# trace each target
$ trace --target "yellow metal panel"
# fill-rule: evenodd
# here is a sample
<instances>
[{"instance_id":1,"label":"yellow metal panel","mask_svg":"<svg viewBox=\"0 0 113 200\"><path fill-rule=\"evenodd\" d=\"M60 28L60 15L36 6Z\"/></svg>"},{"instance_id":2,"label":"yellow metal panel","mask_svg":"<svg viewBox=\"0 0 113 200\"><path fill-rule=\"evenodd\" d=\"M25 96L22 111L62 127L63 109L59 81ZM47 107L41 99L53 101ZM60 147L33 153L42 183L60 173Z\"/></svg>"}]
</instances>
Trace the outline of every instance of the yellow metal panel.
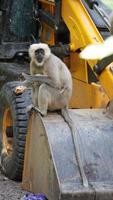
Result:
<instances>
[{"instance_id":1,"label":"yellow metal panel","mask_svg":"<svg viewBox=\"0 0 113 200\"><path fill-rule=\"evenodd\" d=\"M87 66L87 62L79 58L79 54L75 52L76 53L72 52L70 54L70 70L72 74L73 78L75 78L85 82L88 82Z\"/></svg>"},{"instance_id":2,"label":"yellow metal panel","mask_svg":"<svg viewBox=\"0 0 113 200\"><path fill-rule=\"evenodd\" d=\"M81 1L82 0L62 0L62 15L65 22L67 26L70 31L70 46L72 51L82 48L88 45L89 44L99 43L103 42L103 40L95 25L89 15ZM104 70L100 76L98 76L99 79L106 92L110 99L113 99L113 89L112 91L113 85L113 76L110 70L108 68ZM80 69L78 73L78 74L82 73L81 77L85 80L83 81L86 81L86 77L84 76L82 77L83 73L81 67L83 65L79 64L78 68L78 70L80 66ZM89 60L88 62L91 68L93 69L94 63L95 65L97 61L93 61ZM87 72L84 67L85 74ZM71 65L71 66L73 70L73 65ZM88 90L88 88L86 91L87 94ZM73 62L76 63L76 61ZM82 90L83 92L83 87ZM87 107L87 102L86 105ZM68 12L68 16L67 14Z\"/></svg>"},{"instance_id":3,"label":"yellow metal panel","mask_svg":"<svg viewBox=\"0 0 113 200\"><path fill-rule=\"evenodd\" d=\"M103 40L97 29L94 24L88 13L82 3L81 0L62 0L62 16L66 24L70 31L71 43L70 48L71 46L71 50L75 51L76 49L81 48L91 43L94 43L103 42Z\"/></svg>"},{"instance_id":4,"label":"yellow metal panel","mask_svg":"<svg viewBox=\"0 0 113 200\"><path fill-rule=\"evenodd\" d=\"M102 86L94 83L93 83L90 85L91 89L91 96L92 104L92 108L105 108L107 105L109 101L109 99Z\"/></svg>"},{"instance_id":5,"label":"yellow metal panel","mask_svg":"<svg viewBox=\"0 0 113 200\"><path fill-rule=\"evenodd\" d=\"M108 97L101 86L93 83L91 84L86 83L79 80L73 79L73 91L72 98L69 105L70 108L105 108L108 102L109 102L109 98Z\"/></svg>"}]
</instances>

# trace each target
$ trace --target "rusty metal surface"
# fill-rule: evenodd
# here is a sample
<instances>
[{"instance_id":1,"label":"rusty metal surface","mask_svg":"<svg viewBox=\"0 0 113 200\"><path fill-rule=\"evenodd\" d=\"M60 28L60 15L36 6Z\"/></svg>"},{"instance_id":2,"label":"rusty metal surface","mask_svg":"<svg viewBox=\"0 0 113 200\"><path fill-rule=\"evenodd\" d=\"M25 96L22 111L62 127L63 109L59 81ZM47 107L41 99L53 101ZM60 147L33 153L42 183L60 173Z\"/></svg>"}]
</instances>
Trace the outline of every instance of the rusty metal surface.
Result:
<instances>
[{"instance_id":1,"label":"rusty metal surface","mask_svg":"<svg viewBox=\"0 0 113 200\"><path fill-rule=\"evenodd\" d=\"M50 200L65 199L74 199L81 200L81 199L112 200L113 198L113 119L108 118L104 113L103 115L103 110L89 110L85 109L83 110L70 110L70 115L72 118L77 129L82 159L84 167L85 172L89 182L89 188L84 188L82 185L81 179L78 168L74 150L70 130L60 115L56 114L57 113L50 114L45 118L41 118L37 113L33 113L29 136L29 144L26 148L28 153L27 158L25 161L25 166L23 178L23 184L28 181L29 183L29 187L28 189L35 193L40 192L44 192L48 196ZM27 169L27 174L24 173Z\"/></svg>"}]
</instances>

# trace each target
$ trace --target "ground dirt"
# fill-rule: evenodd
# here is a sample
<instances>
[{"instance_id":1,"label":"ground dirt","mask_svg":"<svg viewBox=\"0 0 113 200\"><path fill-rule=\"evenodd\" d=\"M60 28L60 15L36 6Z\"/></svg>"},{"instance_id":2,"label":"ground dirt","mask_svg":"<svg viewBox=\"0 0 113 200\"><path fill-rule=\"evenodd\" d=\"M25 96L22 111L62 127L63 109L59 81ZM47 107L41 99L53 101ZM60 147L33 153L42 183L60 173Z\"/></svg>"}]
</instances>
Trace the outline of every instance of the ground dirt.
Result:
<instances>
[{"instance_id":1,"label":"ground dirt","mask_svg":"<svg viewBox=\"0 0 113 200\"><path fill-rule=\"evenodd\" d=\"M23 197L25 193L26 195L26 191L22 190L21 187L21 183L15 182L8 179L4 176L1 170L0 168L0 200L20 200L22 196Z\"/></svg>"}]
</instances>

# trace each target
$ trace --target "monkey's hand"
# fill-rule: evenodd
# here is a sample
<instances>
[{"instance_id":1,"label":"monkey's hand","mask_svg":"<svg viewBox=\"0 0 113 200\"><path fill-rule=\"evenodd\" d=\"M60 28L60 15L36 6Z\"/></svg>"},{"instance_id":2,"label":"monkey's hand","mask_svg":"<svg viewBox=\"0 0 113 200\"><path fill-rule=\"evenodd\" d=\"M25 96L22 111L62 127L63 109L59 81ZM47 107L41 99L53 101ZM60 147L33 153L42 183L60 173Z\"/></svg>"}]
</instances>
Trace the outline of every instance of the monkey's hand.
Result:
<instances>
[{"instance_id":1,"label":"monkey's hand","mask_svg":"<svg viewBox=\"0 0 113 200\"><path fill-rule=\"evenodd\" d=\"M14 92L17 94L21 94L22 93L26 90L26 86L18 86L16 87Z\"/></svg>"},{"instance_id":2,"label":"monkey's hand","mask_svg":"<svg viewBox=\"0 0 113 200\"><path fill-rule=\"evenodd\" d=\"M37 82L45 83L43 82L47 83L49 83L47 82L51 79L46 75L39 74L31 75L27 75L29 74L22 73L23 78L28 82L32 83Z\"/></svg>"},{"instance_id":3,"label":"monkey's hand","mask_svg":"<svg viewBox=\"0 0 113 200\"><path fill-rule=\"evenodd\" d=\"M42 83L44 83L51 86L52 87L60 90L61 89L61 85L60 88L58 84L56 84L55 80L53 80L47 75L38 74L34 75L30 75L23 73L22 74L26 81L32 84L37 82Z\"/></svg>"},{"instance_id":4,"label":"monkey's hand","mask_svg":"<svg viewBox=\"0 0 113 200\"><path fill-rule=\"evenodd\" d=\"M59 93L62 94L67 90L67 87L60 85L62 84L57 84L59 83L58 79L56 82L56 79L52 80L48 75L44 75L40 74L30 75L23 73L22 74L23 78L24 76L25 81L22 83L26 82L24 83L28 83L32 85L35 83L36 85L36 83L40 85L40 84L44 83L52 87L52 88L56 88L54 89L58 90Z\"/></svg>"}]
</instances>

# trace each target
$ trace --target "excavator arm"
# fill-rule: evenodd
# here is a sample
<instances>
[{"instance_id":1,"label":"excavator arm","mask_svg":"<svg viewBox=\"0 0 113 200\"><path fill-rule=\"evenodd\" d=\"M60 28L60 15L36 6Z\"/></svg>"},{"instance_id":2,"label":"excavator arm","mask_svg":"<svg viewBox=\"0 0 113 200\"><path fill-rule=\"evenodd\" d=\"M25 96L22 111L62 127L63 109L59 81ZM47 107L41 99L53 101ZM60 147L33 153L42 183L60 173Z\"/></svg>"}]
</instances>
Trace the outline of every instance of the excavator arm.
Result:
<instances>
[{"instance_id":1,"label":"excavator arm","mask_svg":"<svg viewBox=\"0 0 113 200\"><path fill-rule=\"evenodd\" d=\"M76 52L78 49L81 50L87 46L89 44L98 44L103 42L103 39L96 27L88 12L83 4L81 0L77 0L73 1L67 0L65 4L65 0L62 0L62 16L70 32L70 50L74 52ZM102 71L98 74L95 69L95 63L98 68L98 62L97 60L93 61L92 60L88 60L87 62L96 75L101 84L105 90L107 94L111 101L113 98L113 89L112 91L113 85L113 73L110 66L112 66L112 64L108 66L106 65ZM69 13L68 15L66 14Z\"/></svg>"}]
</instances>

